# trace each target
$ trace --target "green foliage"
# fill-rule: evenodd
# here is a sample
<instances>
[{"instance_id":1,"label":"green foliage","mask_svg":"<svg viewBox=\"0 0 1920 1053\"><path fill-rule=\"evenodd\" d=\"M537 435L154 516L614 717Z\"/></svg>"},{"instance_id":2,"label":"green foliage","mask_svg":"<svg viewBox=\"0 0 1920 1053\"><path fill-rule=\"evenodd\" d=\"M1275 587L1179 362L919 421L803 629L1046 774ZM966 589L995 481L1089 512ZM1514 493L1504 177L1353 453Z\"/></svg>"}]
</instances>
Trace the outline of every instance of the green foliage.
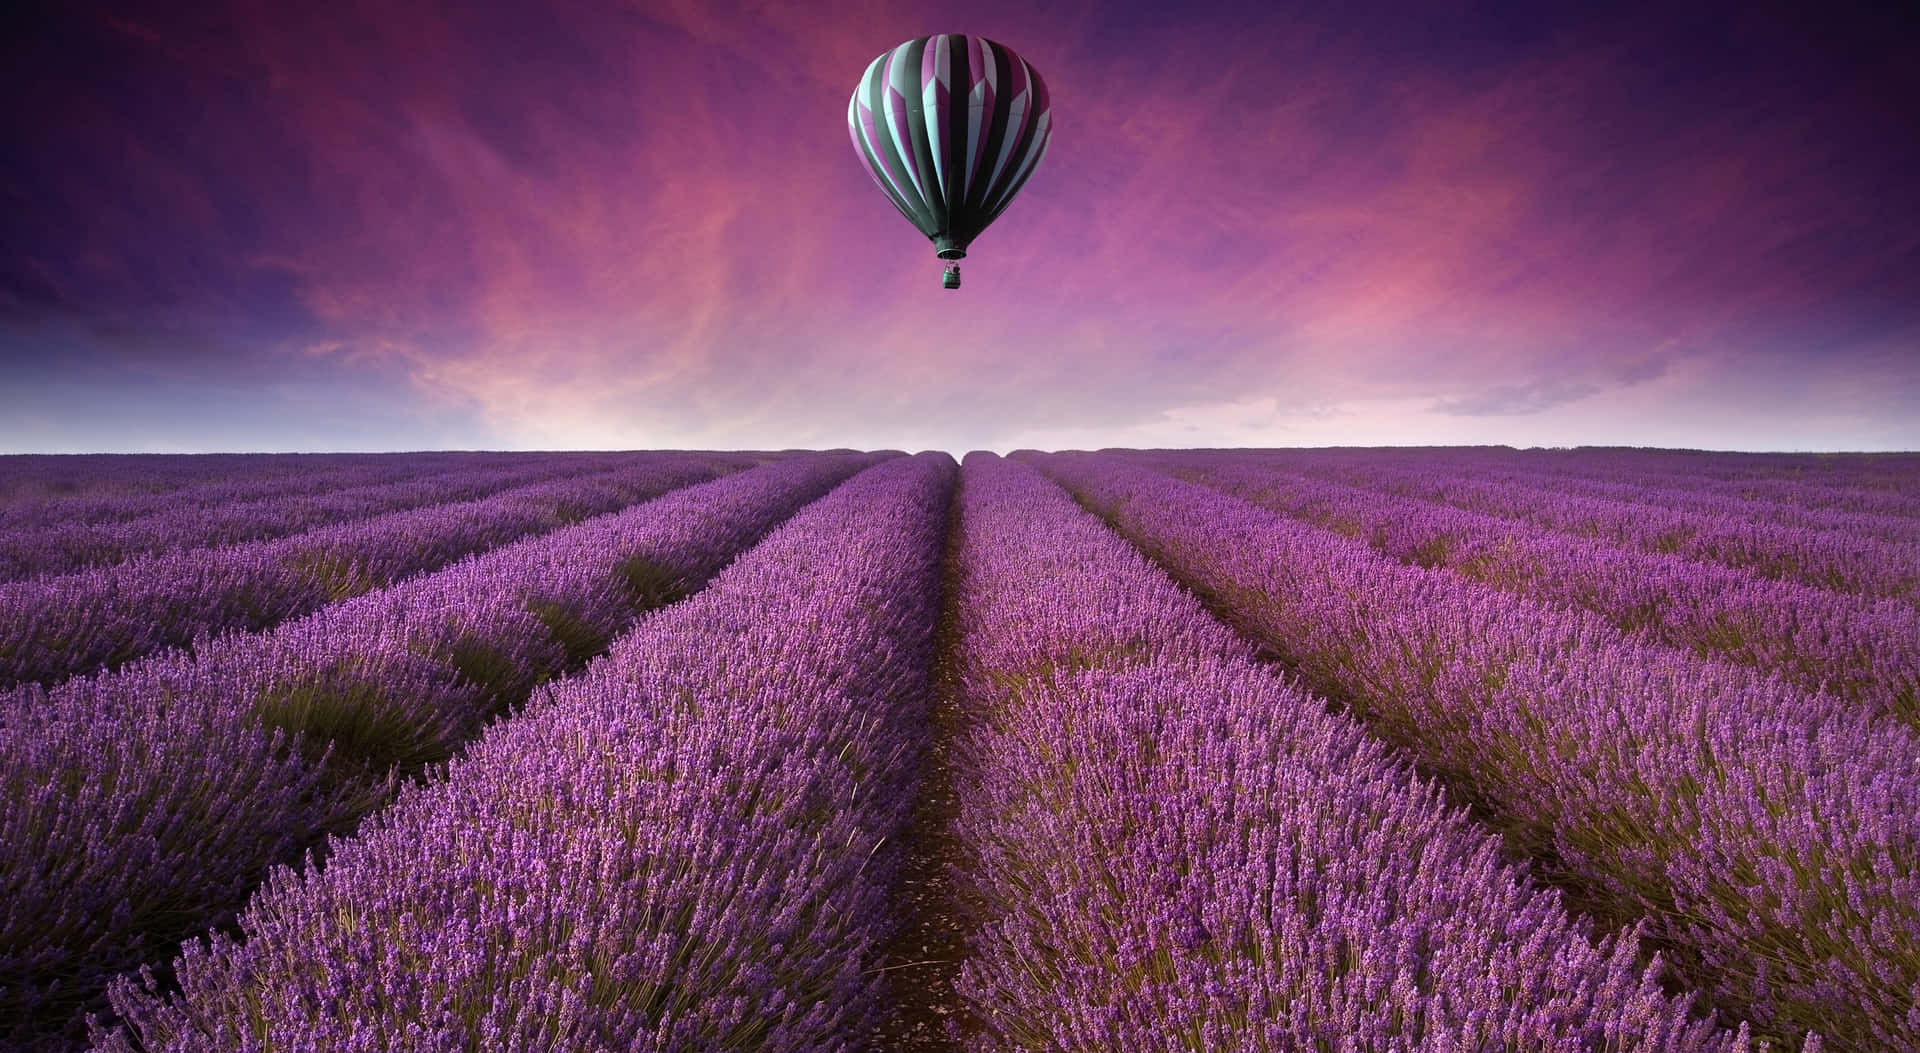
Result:
<instances>
[{"instance_id":1,"label":"green foliage","mask_svg":"<svg viewBox=\"0 0 1920 1053\"><path fill-rule=\"evenodd\" d=\"M446 662L465 680L478 689L487 713L497 712L526 695L534 684L546 678L559 670L531 670L524 668L522 660L478 637L466 636L454 642L446 651Z\"/></svg>"},{"instance_id":2,"label":"green foliage","mask_svg":"<svg viewBox=\"0 0 1920 1053\"><path fill-rule=\"evenodd\" d=\"M607 650L612 639L565 605L550 601L535 601L528 604L529 611L535 615L563 648L567 667L576 667Z\"/></svg>"},{"instance_id":3,"label":"green foliage","mask_svg":"<svg viewBox=\"0 0 1920 1053\"><path fill-rule=\"evenodd\" d=\"M551 507L550 514L555 522L561 526L571 525L584 520L595 514L595 510L579 498L562 498L555 501Z\"/></svg>"},{"instance_id":4,"label":"green foliage","mask_svg":"<svg viewBox=\"0 0 1920 1053\"><path fill-rule=\"evenodd\" d=\"M317 756L331 745L332 757L329 766L344 765L343 772L379 773L394 767L415 769L449 755L449 747L431 724L420 720L418 714L391 697L376 680L342 668L323 680L272 686L257 693L252 706L253 716L265 724L288 731L299 748Z\"/></svg>"},{"instance_id":5,"label":"green foliage","mask_svg":"<svg viewBox=\"0 0 1920 1053\"><path fill-rule=\"evenodd\" d=\"M289 568L313 580L325 590L330 600L336 601L365 593L379 584L362 564L349 554L325 551L307 551L289 561Z\"/></svg>"},{"instance_id":6,"label":"green foliage","mask_svg":"<svg viewBox=\"0 0 1920 1053\"><path fill-rule=\"evenodd\" d=\"M672 603L684 597L688 591L685 582L670 569L663 567L640 555L634 555L623 560L616 566L616 574L637 611L643 612Z\"/></svg>"}]
</instances>

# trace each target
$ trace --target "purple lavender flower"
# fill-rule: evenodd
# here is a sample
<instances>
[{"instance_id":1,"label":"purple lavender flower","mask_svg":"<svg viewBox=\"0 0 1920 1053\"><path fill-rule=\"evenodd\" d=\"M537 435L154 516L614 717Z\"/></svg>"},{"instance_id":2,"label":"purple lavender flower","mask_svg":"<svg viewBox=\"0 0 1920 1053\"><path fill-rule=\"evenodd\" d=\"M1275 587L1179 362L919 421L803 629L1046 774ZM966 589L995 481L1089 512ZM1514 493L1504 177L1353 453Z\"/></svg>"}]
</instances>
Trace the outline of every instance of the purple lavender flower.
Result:
<instances>
[{"instance_id":1,"label":"purple lavender flower","mask_svg":"<svg viewBox=\"0 0 1920 1053\"><path fill-rule=\"evenodd\" d=\"M1354 538L1400 561L1452 570L1466 577L1539 599L1594 610L1621 629L1646 639L1775 672L1810 690L1828 690L1920 728L1920 609L1899 599L1873 599L1762 577L1752 572L1676 554L1643 551L1440 504L1274 470L1258 460L1221 461L1203 454L1153 456L1141 462ZM1877 564L1862 564L1855 553L1834 561L1890 581L1905 573L1920 575L1920 552L1910 548ZM1556 495L1535 493L1531 506L1534 519L1573 514Z\"/></svg>"},{"instance_id":2,"label":"purple lavender flower","mask_svg":"<svg viewBox=\"0 0 1920 1053\"><path fill-rule=\"evenodd\" d=\"M960 674L972 720L962 745L960 832L969 856L955 878L976 890L983 921L960 984L981 1032L970 1048L1131 1049L1739 1049L1746 1041L1687 1018L1685 1001L1663 996L1631 933L1598 939L1550 893L1500 862L1499 845L1351 720L1255 663L1247 646L1060 490L1023 465L974 453L965 462L956 604Z\"/></svg>"},{"instance_id":3,"label":"purple lavender flower","mask_svg":"<svg viewBox=\"0 0 1920 1053\"><path fill-rule=\"evenodd\" d=\"M255 630L528 535L544 532L712 477L719 467L694 457L672 454L579 478L563 478L511 489L480 500L444 503L316 529L270 541L160 553L72 574L0 584L0 687L30 681L51 684L67 676L118 664L165 647L189 645L198 635Z\"/></svg>"},{"instance_id":4,"label":"purple lavender flower","mask_svg":"<svg viewBox=\"0 0 1920 1053\"><path fill-rule=\"evenodd\" d=\"M644 611L699 584L797 508L873 459L866 457L789 458L511 545L326 609L263 634L224 637L47 690L32 685L0 697L0 975L0 1017L24 1033L61 1030L113 973L165 957L177 940L225 921L273 864L290 862L329 833L343 831L394 793L393 772L413 772L458 750L491 718L600 651Z\"/></svg>"},{"instance_id":5,"label":"purple lavender flower","mask_svg":"<svg viewBox=\"0 0 1920 1053\"><path fill-rule=\"evenodd\" d=\"M1515 851L1540 859L1612 925L1643 921L1679 977L1726 1012L1754 1022L1756 1033L1790 1042L1817 1031L1834 1050L1920 1048L1911 1007L1920 997L1920 736L1831 695L1810 693L1745 669L1630 640L1592 613L1557 608L1378 556L1362 544L1112 458L1053 454L1034 461L1298 671L1304 681L1349 708L1490 815Z\"/></svg>"},{"instance_id":6,"label":"purple lavender flower","mask_svg":"<svg viewBox=\"0 0 1920 1053\"><path fill-rule=\"evenodd\" d=\"M937 578L953 464L944 454L886 460L802 511L689 599L645 618L582 676L546 686L523 714L498 724L429 782L411 787L352 837L336 842L324 866L277 870L239 918L244 942L222 935L188 944L176 964L179 996L123 978L112 993L127 1029L96 1032L97 1049L186 1050L249 1048L565 1049L842 1048L857 1041L880 1011L875 949L890 931L894 841L908 814L921 742Z\"/></svg>"}]
</instances>

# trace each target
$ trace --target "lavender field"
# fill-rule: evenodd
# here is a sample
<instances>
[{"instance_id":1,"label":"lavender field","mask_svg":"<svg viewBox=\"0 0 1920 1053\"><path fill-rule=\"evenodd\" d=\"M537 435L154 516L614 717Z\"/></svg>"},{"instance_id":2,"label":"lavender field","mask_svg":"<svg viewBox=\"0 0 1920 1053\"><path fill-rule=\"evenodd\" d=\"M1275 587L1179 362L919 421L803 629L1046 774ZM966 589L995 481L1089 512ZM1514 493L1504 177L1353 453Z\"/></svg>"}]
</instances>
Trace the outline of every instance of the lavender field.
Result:
<instances>
[{"instance_id":1,"label":"lavender field","mask_svg":"<svg viewBox=\"0 0 1920 1053\"><path fill-rule=\"evenodd\" d=\"M1920 456L1437 447L980 453L817 451L0 457L0 1047L30 1050L1213 1050L1920 1051Z\"/></svg>"}]
</instances>

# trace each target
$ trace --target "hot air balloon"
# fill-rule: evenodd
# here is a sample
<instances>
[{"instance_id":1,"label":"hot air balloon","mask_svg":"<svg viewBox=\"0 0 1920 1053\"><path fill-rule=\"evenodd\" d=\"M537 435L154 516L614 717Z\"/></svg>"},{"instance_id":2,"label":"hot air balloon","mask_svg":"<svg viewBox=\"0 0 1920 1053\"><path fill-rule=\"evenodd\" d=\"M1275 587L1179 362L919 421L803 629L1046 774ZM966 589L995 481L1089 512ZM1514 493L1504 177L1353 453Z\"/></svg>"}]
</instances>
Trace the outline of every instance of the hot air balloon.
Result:
<instances>
[{"instance_id":1,"label":"hot air balloon","mask_svg":"<svg viewBox=\"0 0 1920 1053\"><path fill-rule=\"evenodd\" d=\"M912 39L878 56L867 69L849 102L848 123L854 146L876 184L900 212L934 243L938 258L953 262L965 257L968 245L1003 212L1045 154L1051 131L1049 94L1040 75L1007 46L984 38L954 33ZM942 278L945 288L959 288L959 264L950 262Z\"/></svg>"}]
</instances>

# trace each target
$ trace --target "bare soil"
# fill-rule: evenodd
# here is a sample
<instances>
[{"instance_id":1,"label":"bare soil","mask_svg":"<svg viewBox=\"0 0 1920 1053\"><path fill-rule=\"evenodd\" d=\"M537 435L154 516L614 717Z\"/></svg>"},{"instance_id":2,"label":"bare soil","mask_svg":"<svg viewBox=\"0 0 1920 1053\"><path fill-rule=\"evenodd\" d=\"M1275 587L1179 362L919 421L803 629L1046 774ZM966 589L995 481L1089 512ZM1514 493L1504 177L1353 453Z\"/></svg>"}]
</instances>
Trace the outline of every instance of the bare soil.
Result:
<instances>
[{"instance_id":1,"label":"bare soil","mask_svg":"<svg viewBox=\"0 0 1920 1053\"><path fill-rule=\"evenodd\" d=\"M872 1034L873 1049L892 1051L957 1051L965 1048L960 1039L972 1032L954 988L967 953L972 925L955 877L966 856L952 826L959 810L955 787L956 743L965 719L953 670L952 587L943 588L942 614L936 635L928 705L929 743L914 812L903 836L902 879L894 901L902 923L875 968L884 971L890 985L894 1014ZM955 550L960 543L958 480L950 515L944 580L952 582Z\"/></svg>"}]
</instances>

